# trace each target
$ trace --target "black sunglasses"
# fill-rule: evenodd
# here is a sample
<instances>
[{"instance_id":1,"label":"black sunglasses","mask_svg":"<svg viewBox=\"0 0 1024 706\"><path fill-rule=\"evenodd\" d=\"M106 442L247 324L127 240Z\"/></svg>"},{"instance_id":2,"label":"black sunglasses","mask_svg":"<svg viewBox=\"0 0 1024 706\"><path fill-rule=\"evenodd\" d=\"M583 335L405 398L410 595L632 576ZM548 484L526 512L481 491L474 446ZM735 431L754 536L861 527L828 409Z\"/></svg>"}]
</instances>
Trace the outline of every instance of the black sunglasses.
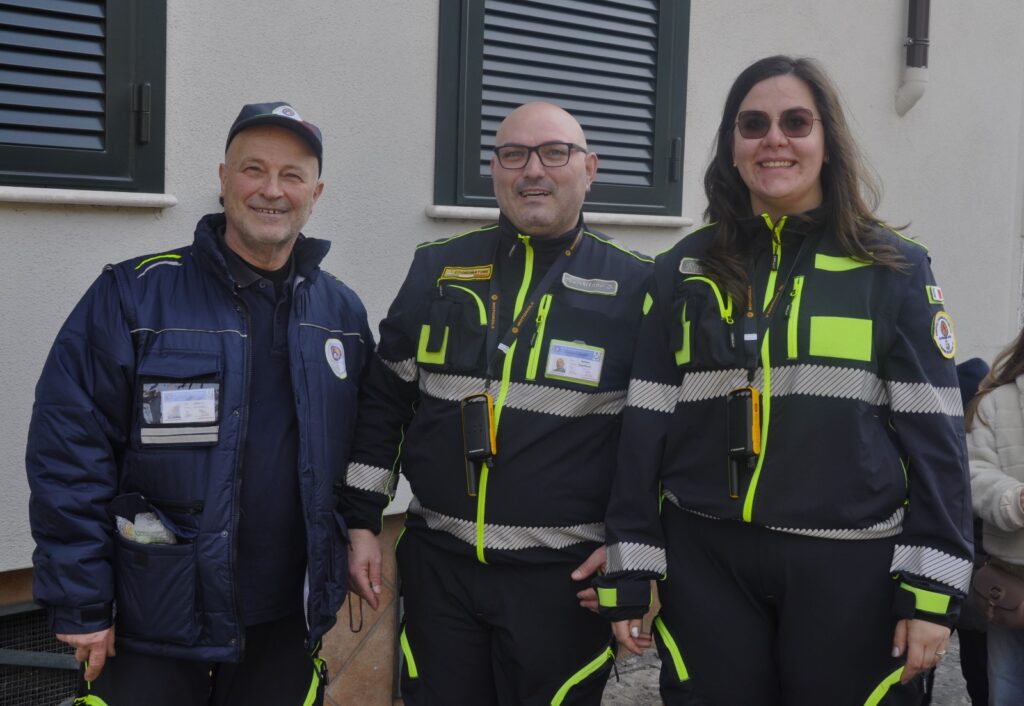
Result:
<instances>
[{"instance_id":1,"label":"black sunglasses","mask_svg":"<svg viewBox=\"0 0 1024 706\"><path fill-rule=\"evenodd\" d=\"M791 108L781 112L778 120L779 128L784 135L791 138L804 137L810 134L815 121L821 122L820 118L815 117L810 109L802 108ZM735 123L741 136L747 139L760 139L766 136L770 129L772 123L772 119L767 112L758 110L748 110L739 112Z\"/></svg>"}]
</instances>

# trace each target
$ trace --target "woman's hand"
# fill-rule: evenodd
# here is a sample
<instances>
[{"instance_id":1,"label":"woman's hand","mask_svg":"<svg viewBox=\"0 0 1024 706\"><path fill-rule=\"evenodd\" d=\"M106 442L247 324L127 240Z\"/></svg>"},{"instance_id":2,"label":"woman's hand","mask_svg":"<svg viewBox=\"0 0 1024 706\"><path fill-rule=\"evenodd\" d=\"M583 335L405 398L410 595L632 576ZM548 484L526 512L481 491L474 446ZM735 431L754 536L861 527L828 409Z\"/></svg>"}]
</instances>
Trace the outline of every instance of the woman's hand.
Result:
<instances>
[{"instance_id":1,"label":"woman's hand","mask_svg":"<svg viewBox=\"0 0 1024 706\"><path fill-rule=\"evenodd\" d=\"M619 644L631 652L638 655L651 646L653 643L650 633L642 633L641 630L642 619L631 619L627 620L617 621L612 623L613 632Z\"/></svg>"},{"instance_id":2,"label":"woman's hand","mask_svg":"<svg viewBox=\"0 0 1024 706\"><path fill-rule=\"evenodd\" d=\"M921 672L936 666L945 654L948 646L951 631L948 627L920 619L901 619L897 624L894 633L892 655L896 657L906 654L906 662L900 682L905 683Z\"/></svg>"}]
</instances>

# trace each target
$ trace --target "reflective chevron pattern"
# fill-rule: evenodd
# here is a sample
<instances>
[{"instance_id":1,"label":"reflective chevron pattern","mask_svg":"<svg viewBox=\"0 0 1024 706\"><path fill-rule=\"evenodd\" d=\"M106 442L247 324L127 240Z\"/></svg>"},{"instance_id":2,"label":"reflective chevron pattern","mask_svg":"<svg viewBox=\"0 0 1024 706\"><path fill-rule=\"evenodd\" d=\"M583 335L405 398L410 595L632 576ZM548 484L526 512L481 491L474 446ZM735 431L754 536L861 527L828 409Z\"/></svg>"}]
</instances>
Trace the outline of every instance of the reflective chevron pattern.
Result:
<instances>
[{"instance_id":1,"label":"reflective chevron pattern","mask_svg":"<svg viewBox=\"0 0 1024 706\"><path fill-rule=\"evenodd\" d=\"M415 357L399 361L393 361L387 360L378 356L382 363L404 381L409 382L415 381L418 377L418 368Z\"/></svg>"},{"instance_id":2,"label":"reflective chevron pattern","mask_svg":"<svg viewBox=\"0 0 1024 706\"><path fill-rule=\"evenodd\" d=\"M930 547L902 545L897 544L894 550L891 573L904 572L941 582L959 591L967 592L974 564L970 560L959 558Z\"/></svg>"},{"instance_id":3,"label":"reflective chevron pattern","mask_svg":"<svg viewBox=\"0 0 1024 706\"><path fill-rule=\"evenodd\" d=\"M394 486L397 476L387 469L360 463L350 463L346 469L345 480L347 486L367 491L389 495L394 494Z\"/></svg>"},{"instance_id":4,"label":"reflective chevron pattern","mask_svg":"<svg viewBox=\"0 0 1024 706\"><path fill-rule=\"evenodd\" d=\"M664 576L667 569L665 549L654 546L628 542L621 542L608 546L607 551L607 573L622 571L652 571Z\"/></svg>"},{"instance_id":5,"label":"reflective chevron pattern","mask_svg":"<svg viewBox=\"0 0 1024 706\"><path fill-rule=\"evenodd\" d=\"M526 383L510 383L503 408L556 415L564 417L581 417L591 415L614 415L621 412L626 402L626 390L619 390L591 393ZM478 393L485 389L486 381L482 378L436 373L420 370L420 389L423 394L439 399L451 401L458 401L469 395Z\"/></svg>"},{"instance_id":6,"label":"reflective chevron pattern","mask_svg":"<svg viewBox=\"0 0 1024 706\"><path fill-rule=\"evenodd\" d=\"M895 536L902 532L902 523L905 510L901 506L892 516L867 528L853 529L809 529L803 528L769 527L767 528L777 531L819 538L842 540L866 540L883 538Z\"/></svg>"}]
</instances>

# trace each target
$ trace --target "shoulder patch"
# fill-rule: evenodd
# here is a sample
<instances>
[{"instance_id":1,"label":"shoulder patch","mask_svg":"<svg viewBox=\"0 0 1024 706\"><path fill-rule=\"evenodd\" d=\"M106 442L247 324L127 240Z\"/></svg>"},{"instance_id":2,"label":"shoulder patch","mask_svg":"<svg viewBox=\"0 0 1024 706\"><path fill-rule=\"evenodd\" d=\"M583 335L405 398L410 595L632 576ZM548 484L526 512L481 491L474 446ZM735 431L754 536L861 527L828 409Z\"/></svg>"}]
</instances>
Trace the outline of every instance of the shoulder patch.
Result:
<instances>
[{"instance_id":1,"label":"shoulder patch","mask_svg":"<svg viewBox=\"0 0 1024 706\"><path fill-rule=\"evenodd\" d=\"M686 275L702 275L704 271L701 263L699 259L690 257L684 257L680 260L679 269L679 273Z\"/></svg>"},{"instance_id":2,"label":"shoulder patch","mask_svg":"<svg viewBox=\"0 0 1024 706\"><path fill-rule=\"evenodd\" d=\"M562 278L562 283L566 288L590 294L596 294L608 296L616 296L618 289L618 282L614 280L598 279L597 278L589 279L576 276L569 273L563 273Z\"/></svg>"},{"instance_id":3,"label":"shoulder patch","mask_svg":"<svg viewBox=\"0 0 1024 706\"><path fill-rule=\"evenodd\" d=\"M950 359L954 357L956 350L956 342L953 327L953 323L951 317L944 311L939 311L934 316L932 322L932 336L940 352L945 358Z\"/></svg>"},{"instance_id":4,"label":"shoulder patch","mask_svg":"<svg viewBox=\"0 0 1024 706\"><path fill-rule=\"evenodd\" d=\"M926 290L929 303L934 304L938 304L944 302L944 299L941 287L933 285L927 285Z\"/></svg>"},{"instance_id":5,"label":"shoulder patch","mask_svg":"<svg viewBox=\"0 0 1024 706\"><path fill-rule=\"evenodd\" d=\"M488 280L492 279L493 267L492 263L487 265L471 266L445 266L439 279L442 280L458 280L462 281L471 280Z\"/></svg>"}]
</instances>

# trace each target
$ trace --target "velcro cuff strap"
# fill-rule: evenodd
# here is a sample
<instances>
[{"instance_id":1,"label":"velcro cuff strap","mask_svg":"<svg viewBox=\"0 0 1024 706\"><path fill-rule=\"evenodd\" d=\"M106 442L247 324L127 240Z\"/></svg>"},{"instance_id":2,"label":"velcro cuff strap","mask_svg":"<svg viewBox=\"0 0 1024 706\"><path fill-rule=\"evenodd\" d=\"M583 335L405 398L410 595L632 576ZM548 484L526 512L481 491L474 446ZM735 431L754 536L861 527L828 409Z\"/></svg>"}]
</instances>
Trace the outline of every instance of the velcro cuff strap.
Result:
<instances>
[{"instance_id":1,"label":"velcro cuff strap","mask_svg":"<svg viewBox=\"0 0 1024 706\"><path fill-rule=\"evenodd\" d=\"M912 586L904 582L900 582L894 596L894 613L901 618L924 620L949 627L953 626L959 617L960 609L960 599L946 594Z\"/></svg>"},{"instance_id":2,"label":"velcro cuff strap","mask_svg":"<svg viewBox=\"0 0 1024 706\"><path fill-rule=\"evenodd\" d=\"M937 615L945 615L949 613L951 598L949 595L914 587L904 582L900 582L900 588L904 591L909 591L914 597L914 603L915 611Z\"/></svg>"}]
</instances>

